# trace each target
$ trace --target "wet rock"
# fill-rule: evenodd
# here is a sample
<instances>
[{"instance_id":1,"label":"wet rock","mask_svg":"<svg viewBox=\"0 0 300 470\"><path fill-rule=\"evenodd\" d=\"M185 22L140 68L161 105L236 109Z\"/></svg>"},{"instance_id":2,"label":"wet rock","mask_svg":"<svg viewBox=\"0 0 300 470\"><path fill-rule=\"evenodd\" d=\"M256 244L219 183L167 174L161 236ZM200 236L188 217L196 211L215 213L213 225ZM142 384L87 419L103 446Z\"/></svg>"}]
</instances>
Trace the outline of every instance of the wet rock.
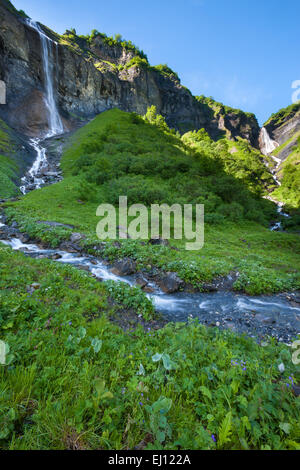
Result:
<instances>
[{"instance_id":1,"label":"wet rock","mask_svg":"<svg viewBox=\"0 0 300 470\"><path fill-rule=\"evenodd\" d=\"M293 302L300 304L300 293L294 293L290 294L287 298Z\"/></svg>"},{"instance_id":2,"label":"wet rock","mask_svg":"<svg viewBox=\"0 0 300 470\"><path fill-rule=\"evenodd\" d=\"M60 250L65 251L71 253L77 253L81 251L81 247L78 245L69 241L64 241L60 246Z\"/></svg>"},{"instance_id":3,"label":"wet rock","mask_svg":"<svg viewBox=\"0 0 300 470\"><path fill-rule=\"evenodd\" d=\"M53 260L57 260L63 258L61 257L63 256L58 253L54 254L51 258Z\"/></svg>"},{"instance_id":4,"label":"wet rock","mask_svg":"<svg viewBox=\"0 0 300 470\"><path fill-rule=\"evenodd\" d=\"M184 282L180 279L176 273L172 272L167 272L166 275L161 278L158 282L158 284L163 291L163 292L168 293L173 293L178 291L184 284Z\"/></svg>"},{"instance_id":5,"label":"wet rock","mask_svg":"<svg viewBox=\"0 0 300 470\"><path fill-rule=\"evenodd\" d=\"M204 292L217 292L218 290L218 286L212 283L203 283L205 284L201 284L203 285L201 286Z\"/></svg>"},{"instance_id":6,"label":"wet rock","mask_svg":"<svg viewBox=\"0 0 300 470\"><path fill-rule=\"evenodd\" d=\"M149 285L148 285L143 288L144 292L149 293L154 293L155 291L153 287Z\"/></svg>"},{"instance_id":7,"label":"wet rock","mask_svg":"<svg viewBox=\"0 0 300 470\"><path fill-rule=\"evenodd\" d=\"M20 234L19 236L19 240L20 239L22 243L27 243L31 240L30 239L29 235L25 234Z\"/></svg>"},{"instance_id":8,"label":"wet rock","mask_svg":"<svg viewBox=\"0 0 300 470\"><path fill-rule=\"evenodd\" d=\"M234 332L237 330L236 325L232 322L225 322L224 327L226 329L228 329Z\"/></svg>"},{"instance_id":9,"label":"wet rock","mask_svg":"<svg viewBox=\"0 0 300 470\"><path fill-rule=\"evenodd\" d=\"M259 314L255 316L256 320L266 325L272 325L276 324L276 320L275 318L271 316L267 316L264 314Z\"/></svg>"},{"instance_id":10,"label":"wet rock","mask_svg":"<svg viewBox=\"0 0 300 470\"><path fill-rule=\"evenodd\" d=\"M85 238L86 238L85 235L78 233L72 233L70 239L71 243L76 243Z\"/></svg>"},{"instance_id":11,"label":"wet rock","mask_svg":"<svg viewBox=\"0 0 300 470\"><path fill-rule=\"evenodd\" d=\"M136 283L143 288L147 286L148 282L144 277L142 274L139 274L136 278Z\"/></svg>"},{"instance_id":12,"label":"wet rock","mask_svg":"<svg viewBox=\"0 0 300 470\"><path fill-rule=\"evenodd\" d=\"M87 272L88 272L90 271L88 266L86 265L78 265L77 268L81 270L83 270Z\"/></svg>"},{"instance_id":13,"label":"wet rock","mask_svg":"<svg viewBox=\"0 0 300 470\"><path fill-rule=\"evenodd\" d=\"M115 264L112 270L113 273L120 276L125 276L134 274L136 271L136 263L132 260L128 258L127 258L120 261Z\"/></svg>"}]
</instances>

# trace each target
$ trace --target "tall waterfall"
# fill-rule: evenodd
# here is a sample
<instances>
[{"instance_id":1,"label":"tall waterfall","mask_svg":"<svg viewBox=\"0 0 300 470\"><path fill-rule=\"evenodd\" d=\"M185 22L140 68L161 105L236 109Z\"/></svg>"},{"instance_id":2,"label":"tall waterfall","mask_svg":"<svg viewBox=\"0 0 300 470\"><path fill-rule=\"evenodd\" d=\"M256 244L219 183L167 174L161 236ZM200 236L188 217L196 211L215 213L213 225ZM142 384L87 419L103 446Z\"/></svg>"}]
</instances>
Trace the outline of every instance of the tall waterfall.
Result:
<instances>
[{"instance_id":1,"label":"tall waterfall","mask_svg":"<svg viewBox=\"0 0 300 470\"><path fill-rule=\"evenodd\" d=\"M46 137L51 137L64 132L63 124L58 111L55 99L53 78L54 74L53 60L57 61L57 43L51 40L42 30L38 23L29 18L27 22L30 27L36 31L37 31L40 37L42 48L42 52L43 66L45 82L45 94L46 92L45 100L48 111L48 115L49 131ZM55 46L55 55L52 53Z\"/></svg>"},{"instance_id":2,"label":"tall waterfall","mask_svg":"<svg viewBox=\"0 0 300 470\"><path fill-rule=\"evenodd\" d=\"M37 156L31 168L22 179L22 184L19 190L24 194L31 190L38 189L46 184L45 177L55 176L54 182L60 178L58 174L58 169L51 168L47 156L45 145L43 141L51 137L64 133L64 127L56 105L55 97L54 82L58 80L58 71L56 66L56 74L54 74L54 62L57 66L58 60L58 47L57 43L51 40L42 30L38 23L30 19L26 19L26 23L39 34L42 48L42 56L45 86L45 101L48 113L48 130L47 134L35 139L31 139L30 143L35 151Z\"/></svg>"},{"instance_id":3,"label":"tall waterfall","mask_svg":"<svg viewBox=\"0 0 300 470\"><path fill-rule=\"evenodd\" d=\"M260 136L261 146L261 152L265 155L270 155L279 145L277 142L271 139L266 129L263 127L261 130Z\"/></svg>"}]
</instances>

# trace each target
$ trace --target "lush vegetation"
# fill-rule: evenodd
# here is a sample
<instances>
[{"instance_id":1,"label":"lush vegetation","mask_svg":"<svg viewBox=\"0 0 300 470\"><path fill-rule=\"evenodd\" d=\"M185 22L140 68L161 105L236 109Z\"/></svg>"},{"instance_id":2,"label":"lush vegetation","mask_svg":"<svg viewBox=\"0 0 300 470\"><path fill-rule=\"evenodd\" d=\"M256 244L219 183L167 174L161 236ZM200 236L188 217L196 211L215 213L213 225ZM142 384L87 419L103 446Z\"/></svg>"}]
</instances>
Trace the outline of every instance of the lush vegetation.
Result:
<instances>
[{"instance_id":1,"label":"lush vegetation","mask_svg":"<svg viewBox=\"0 0 300 470\"><path fill-rule=\"evenodd\" d=\"M293 395L291 385L299 379L299 370L292 365L290 349L283 345L278 346L271 342L260 347L254 341L215 329L207 329L195 323L186 326L179 324L170 325L159 331L139 329L125 333L109 321L110 312L107 288L93 279L87 274L69 266L61 266L46 260L33 260L6 248L0 248L0 337L7 345L6 365L0 367L0 448L5 449L132 449L136 446L143 449L299 449L300 427L300 400ZM281 375L278 367L283 362L287 370Z\"/></svg>"},{"instance_id":2,"label":"lush vegetation","mask_svg":"<svg viewBox=\"0 0 300 470\"><path fill-rule=\"evenodd\" d=\"M196 96L197 101L199 102L203 109L203 111L205 107L208 113L215 116L219 114L225 115L234 114L243 115L248 118L250 118L256 121L256 116L252 113L245 112L239 109L236 109L223 104L224 103L218 102L211 97L207 97L203 95L200 96Z\"/></svg>"},{"instance_id":3,"label":"lush vegetation","mask_svg":"<svg viewBox=\"0 0 300 470\"><path fill-rule=\"evenodd\" d=\"M24 18L28 18L28 15L22 10L20 10L18 11L9 0L2 0L3 3L6 8L12 13L16 15L20 16Z\"/></svg>"},{"instance_id":4,"label":"lush vegetation","mask_svg":"<svg viewBox=\"0 0 300 470\"><path fill-rule=\"evenodd\" d=\"M164 270L178 272L182 279L200 289L204 283L236 270L242 274L235 288L254 294L295 289L300 286L299 269L300 244L298 236L284 233L271 233L268 228L268 220L276 217L276 205L261 198L269 177L261 160L261 156L243 141L229 143L223 140L214 143L204 131L189 133L182 137L169 130L163 118L157 115L154 108L150 108L144 120L136 115L114 110L102 114L75 134L63 155L62 166L65 178L61 183L30 193L16 203L6 205L6 212L11 220L16 220L25 232L54 246L58 246L61 241L70 237L70 230L45 226L35 221L48 220L73 225L75 230L87 235L84 244L87 251L97 244L96 227L99 220L96 216L96 207L103 202L118 203L118 195L128 195L129 203L142 202L148 205L155 202L204 203L206 212L205 245L200 252L186 252L184 240L172 240L171 245L177 249L142 244L138 241L129 240L117 245L108 242L98 254L111 260L128 256L138 261L140 267L156 266Z\"/></svg>"},{"instance_id":5,"label":"lush vegetation","mask_svg":"<svg viewBox=\"0 0 300 470\"><path fill-rule=\"evenodd\" d=\"M281 164L279 172L279 176L281 181L281 186L272 194L279 200L285 202L288 207L296 209L300 209L300 139L299 137L297 143L295 147L292 152L285 161ZM299 221L300 223L300 216Z\"/></svg>"},{"instance_id":6,"label":"lush vegetation","mask_svg":"<svg viewBox=\"0 0 300 470\"><path fill-rule=\"evenodd\" d=\"M268 121L263 125L268 128L268 127L275 128L279 127L295 116L299 111L300 109L300 103L294 103L287 107L280 110L276 113L272 114Z\"/></svg>"},{"instance_id":7,"label":"lush vegetation","mask_svg":"<svg viewBox=\"0 0 300 470\"><path fill-rule=\"evenodd\" d=\"M160 64L158 65L153 67L154 70L156 70L163 75L168 77L174 79L180 83L180 79L177 73L172 70L168 65L164 64Z\"/></svg>"},{"instance_id":8,"label":"lush vegetation","mask_svg":"<svg viewBox=\"0 0 300 470\"><path fill-rule=\"evenodd\" d=\"M9 129L7 125L0 119L0 198L7 198L12 197L21 193L16 185L17 179L18 181L19 168L15 154L15 146L13 141L9 133Z\"/></svg>"},{"instance_id":9,"label":"lush vegetation","mask_svg":"<svg viewBox=\"0 0 300 470\"><path fill-rule=\"evenodd\" d=\"M88 200L100 200L105 198L106 202L117 203L119 195L127 191L129 203L181 203L205 203L207 215L211 214L211 218L221 222L226 218L235 220L240 219L260 220L265 224L273 213L273 205L259 197L263 192L263 183L272 182L272 178L257 155L251 152L249 146L242 142L237 144L240 150L238 160L229 150L228 143L224 141L215 143L204 132L186 134L182 139L168 129L162 117L157 116L153 107L148 110L145 120L136 115L122 112L116 109L99 115L96 119L77 133L72 145L66 151L62 161L62 168L66 176L78 176L82 182L79 197Z\"/></svg>"}]
</instances>

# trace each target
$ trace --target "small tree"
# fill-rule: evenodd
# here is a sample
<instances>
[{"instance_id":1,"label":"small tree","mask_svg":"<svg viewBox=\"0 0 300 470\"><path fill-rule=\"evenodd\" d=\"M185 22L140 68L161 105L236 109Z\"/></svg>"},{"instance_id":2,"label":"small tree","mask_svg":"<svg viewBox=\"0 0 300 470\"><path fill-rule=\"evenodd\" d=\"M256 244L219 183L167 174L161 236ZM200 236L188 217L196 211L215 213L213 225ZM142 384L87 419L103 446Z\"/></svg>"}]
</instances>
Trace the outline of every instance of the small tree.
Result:
<instances>
[{"instance_id":1,"label":"small tree","mask_svg":"<svg viewBox=\"0 0 300 470\"><path fill-rule=\"evenodd\" d=\"M151 107L148 107L146 115L144 117L145 121L147 121L151 124L158 126L161 129L165 131L169 131L169 128L163 116L158 114L156 106L152 105Z\"/></svg>"}]
</instances>

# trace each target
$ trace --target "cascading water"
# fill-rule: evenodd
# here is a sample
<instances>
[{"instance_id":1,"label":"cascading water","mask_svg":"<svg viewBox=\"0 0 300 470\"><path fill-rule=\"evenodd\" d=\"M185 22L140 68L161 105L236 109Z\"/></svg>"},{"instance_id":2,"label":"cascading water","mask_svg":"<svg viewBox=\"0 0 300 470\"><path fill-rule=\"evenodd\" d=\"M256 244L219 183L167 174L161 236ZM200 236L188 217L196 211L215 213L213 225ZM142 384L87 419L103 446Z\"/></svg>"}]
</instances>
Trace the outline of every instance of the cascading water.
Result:
<instances>
[{"instance_id":1,"label":"cascading water","mask_svg":"<svg viewBox=\"0 0 300 470\"><path fill-rule=\"evenodd\" d=\"M300 333L300 304L290 304L284 296L279 295L255 297L223 291L212 293L193 293L181 292L171 295L165 294L153 283L153 294L147 294L148 298L152 300L156 310L163 314L169 321L185 322L192 317L207 325L228 328L241 333L246 333L252 336L261 336L268 335L276 337L287 343L291 343L296 335ZM137 285L137 280L135 276L120 277L114 274L111 268L101 261L89 255L72 253L60 250L44 249L29 243L24 243L2 222L0 214L0 225L2 234L0 242L10 247L14 250L20 251L29 256L40 258L49 258L59 263L68 264L87 270L98 279L104 281L125 282L131 286Z\"/></svg>"},{"instance_id":2,"label":"cascading water","mask_svg":"<svg viewBox=\"0 0 300 470\"><path fill-rule=\"evenodd\" d=\"M277 142L271 139L266 129L266 128L263 127L261 130L260 136L261 146L261 152L265 155L270 155L279 145Z\"/></svg>"},{"instance_id":3,"label":"cascading water","mask_svg":"<svg viewBox=\"0 0 300 470\"><path fill-rule=\"evenodd\" d=\"M33 165L26 176L22 178L22 184L20 189L23 194L32 189L39 189L45 182L41 174L48 164L46 149L42 144L44 140L61 134L64 132L64 127L56 104L54 86L54 60L57 66L58 58L58 44L50 39L42 30L38 23L30 19L26 19L26 23L39 34L41 43L45 88L45 103L47 108L48 126L48 132L41 138L32 139L30 142L37 155L37 157ZM55 77L58 82L58 68L56 67Z\"/></svg>"},{"instance_id":4,"label":"cascading water","mask_svg":"<svg viewBox=\"0 0 300 470\"><path fill-rule=\"evenodd\" d=\"M271 172L273 176L274 180L278 186L281 186L281 182L279 180L277 176L277 171L280 166L282 162L278 157L271 154L275 149L279 147L279 144L275 141L271 139L266 129L263 127L261 130L260 137L261 151L263 155L269 156L275 161L276 165L274 169ZM280 202L274 201L271 197L267 197L267 199L271 200L277 204L278 208L278 214L285 217L289 217L289 215L283 212L283 208L284 204ZM282 222L277 222L271 227L271 231L278 231L282 230Z\"/></svg>"},{"instance_id":5,"label":"cascading water","mask_svg":"<svg viewBox=\"0 0 300 470\"><path fill-rule=\"evenodd\" d=\"M53 79L54 75L53 64L54 57L53 50L57 51L57 43L53 41L44 33L39 24L28 18L27 23L31 28L38 32L41 41L42 49L43 68L44 72L45 88L46 95L45 100L48 111L49 132L46 137L50 137L64 133L64 127L57 108L54 91L54 83ZM55 51L55 59L57 62L57 54Z\"/></svg>"}]
</instances>

